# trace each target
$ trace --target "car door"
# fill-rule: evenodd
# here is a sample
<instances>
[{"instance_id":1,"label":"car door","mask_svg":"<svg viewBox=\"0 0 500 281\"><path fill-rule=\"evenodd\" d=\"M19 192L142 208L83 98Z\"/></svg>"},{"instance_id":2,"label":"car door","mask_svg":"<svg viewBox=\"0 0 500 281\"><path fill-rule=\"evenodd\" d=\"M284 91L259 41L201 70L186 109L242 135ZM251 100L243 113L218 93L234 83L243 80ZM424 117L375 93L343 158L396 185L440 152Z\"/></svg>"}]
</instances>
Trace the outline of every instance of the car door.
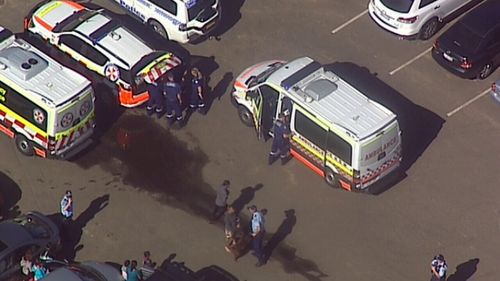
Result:
<instances>
[{"instance_id":1,"label":"car door","mask_svg":"<svg viewBox=\"0 0 500 281\"><path fill-rule=\"evenodd\" d=\"M262 107L262 130L265 137L269 136L272 131L274 121L277 115L277 108L278 102L279 92L272 87L266 84L262 84L259 88L263 100Z\"/></svg>"},{"instance_id":2,"label":"car door","mask_svg":"<svg viewBox=\"0 0 500 281\"><path fill-rule=\"evenodd\" d=\"M441 15L443 18L458 10L461 7L470 2L472 1L470 0L438 0L436 4L440 6L441 11Z\"/></svg>"}]
</instances>

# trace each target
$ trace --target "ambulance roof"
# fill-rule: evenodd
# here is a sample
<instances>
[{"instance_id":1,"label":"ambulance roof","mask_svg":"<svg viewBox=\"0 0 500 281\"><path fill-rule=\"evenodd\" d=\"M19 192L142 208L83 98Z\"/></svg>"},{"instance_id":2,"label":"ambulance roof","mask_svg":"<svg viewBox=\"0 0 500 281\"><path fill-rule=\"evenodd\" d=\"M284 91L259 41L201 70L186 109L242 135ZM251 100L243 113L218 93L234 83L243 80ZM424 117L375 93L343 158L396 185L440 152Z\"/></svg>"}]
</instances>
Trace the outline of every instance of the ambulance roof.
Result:
<instances>
[{"instance_id":1,"label":"ambulance roof","mask_svg":"<svg viewBox=\"0 0 500 281\"><path fill-rule=\"evenodd\" d=\"M20 87L32 93L41 100L46 99L48 106L58 106L70 99L90 84L86 78L69 69L64 67L40 51L21 39L15 39L11 37L0 42L0 75L8 79ZM0 39L1 33L7 31L0 27ZM8 42L5 40L12 40L7 44L1 44Z\"/></svg>"},{"instance_id":2,"label":"ambulance roof","mask_svg":"<svg viewBox=\"0 0 500 281\"><path fill-rule=\"evenodd\" d=\"M149 47L139 38L134 34L120 25L120 23L101 13L98 13L93 16L78 26L75 30L80 32L88 37L92 40L108 50L114 55L127 63L129 68L139 61L144 56L154 51Z\"/></svg>"},{"instance_id":3,"label":"ambulance roof","mask_svg":"<svg viewBox=\"0 0 500 281\"><path fill-rule=\"evenodd\" d=\"M290 98L312 113L318 115L323 119L332 124L343 129L358 139L364 139L379 130L396 117L394 113L376 102L371 100L345 81L340 78L330 71L325 71L323 67L317 62L308 57L304 57L291 61L270 75L267 81L274 84L282 87L287 90Z\"/></svg>"}]
</instances>

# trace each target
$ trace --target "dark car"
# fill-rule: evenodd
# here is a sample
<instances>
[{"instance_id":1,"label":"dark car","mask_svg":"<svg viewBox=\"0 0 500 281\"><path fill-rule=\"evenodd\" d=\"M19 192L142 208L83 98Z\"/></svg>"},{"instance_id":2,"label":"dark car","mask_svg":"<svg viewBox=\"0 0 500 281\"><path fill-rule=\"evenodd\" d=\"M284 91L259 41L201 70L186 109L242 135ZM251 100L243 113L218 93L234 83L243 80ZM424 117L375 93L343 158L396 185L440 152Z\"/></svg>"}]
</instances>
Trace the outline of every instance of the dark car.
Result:
<instances>
[{"instance_id":1,"label":"dark car","mask_svg":"<svg viewBox=\"0 0 500 281\"><path fill-rule=\"evenodd\" d=\"M496 69L500 63L500 0L488 0L467 14L453 25L438 38L434 44L432 52L433 58L442 66L451 72L463 78L474 79L484 79L490 75Z\"/></svg>"},{"instance_id":2,"label":"dark car","mask_svg":"<svg viewBox=\"0 0 500 281\"><path fill-rule=\"evenodd\" d=\"M162 264L160 268L156 269L152 275L145 279L145 281L238 281L238 279L228 272L223 269L219 267L214 265L203 268L195 272L187 267L181 262L170 262Z\"/></svg>"},{"instance_id":3,"label":"dark car","mask_svg":"<svg viewBox=\"0 0 500 281\"><path fill-rule=\"evenodd\" d=\"M0 223L0 279L1 281L19 271L19 263L23 255L29 250L35 257L45 250L48 244L56 246L60 243L59 232L58 228L50 219L38 212L29 212L27 214L11 220L7 220Z\"/></svg>"},{"instance_id":4,"label":"dark car","mask_svg":"<svg viewBox=\"0 0 500 281\"><path fill-rule=\"evenodd\" d=\"M117 269L110 265L101 262L89 261L85 261L87 262L64 264L66 263L58 262L55 269L51 268L49 263L49 267L52 271L43 278L44 281L122 281L123 279L120 273Z\"/></svg>"}]
</instances>

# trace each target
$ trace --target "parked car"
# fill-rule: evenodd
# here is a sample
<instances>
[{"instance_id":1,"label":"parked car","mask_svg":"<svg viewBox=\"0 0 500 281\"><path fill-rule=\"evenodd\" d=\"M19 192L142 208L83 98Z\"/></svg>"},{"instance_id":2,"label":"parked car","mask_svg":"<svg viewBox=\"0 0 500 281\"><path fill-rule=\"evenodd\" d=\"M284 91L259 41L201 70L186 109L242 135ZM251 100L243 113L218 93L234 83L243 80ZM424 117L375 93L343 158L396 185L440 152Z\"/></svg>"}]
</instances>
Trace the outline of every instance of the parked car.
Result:
<instances>
[{"instance_id":1,"label":"parked car","mask_svg":"<svg viewBox=\"0 0 500 281\"><path fill-rule=\"evenodd\" d=\"M110 265L101 262L89 261L85 261L87 262L65 264L59 263L56 269L54 269L42 279L45 281L124 281L120 273L117 269Z\"/></svg>"},{"instance_id":2,"label":"parked car","mask_svg":"<svg viewBox=\"0 0 500 281\"><path fill-rule=\"evenodd\" d=\"M94 10L72 1L42 1L31 10L25 19L25 29L33 36L38 37L67 54L76 62L80 63L105 79L101 79L115 90L119 104L125 107L135 107L144 103L150 98L145 81L153 82L168 71L178 71L183 62L180 57L168 50L157 50L142 39L140 34L136 34L125 27L115 16L103 9Z\"/></svg>"},{"instance_id":3,"label":"parked car","mask_svg":"<svg viewBox=\"0 0 500 281\"><path fill-rule=\"evenodd\" d=\"M156 269L154 273L148 278L144 281L238 281L238 279L228 272L223 269L219 267L214 265L202 268L196 272L186 267L184 263L180 262L168 262L170 263L163 264L160 268Z\"/></svg>"},{"instance_id":4,"label":"parked car","mask_svg":"<svg viewBox=\"0 0 500 281\"><path fill-rule=\"evenodd\" d=\"M44 251L49 244L55 246L59 245L60 239L58 227L47 217L38 212L31 212L14 219L6 220L0 223L0 280L3 280L20 270L19 264L22 257L29 249L35 257Z\"/></svg>"},{"instance_id":5,"label":"parked car","mask_svg":"<svg viewBox=\"0 0 500 281\"><path fill-rule=\"evenodd\" d=\"M473 78L484 79L494 72L494 71L500 63L500 0L488 0L471 11L459 20L439 37L434 44L432 55L437 62L446 69L462 78L475 79Z\"/></svg>"},{"instance_id":6,"label":"parked car","mask_svg":"<svg viewBox=\"0 0 500 281\"><path fill-rule=\"evenodd\" d=\"M491 89L491 95L496 102L500 103L500 79L498 80L492 84Z\"/></svg>"},{"instance_id":7,"label":"parked car","mask_svg":"<svg viewBox=\"0 0 500 281\"><path fill-rule=\"evenodd\" d=\"M169 39L182 43L191 42L197 38L208 34L215 28L220 19L220 6L218 0L111 0L129 12L143 23L149 26L156 32L165 38Z\"/></svg>"},{"instance_id":8,"label":"parked car","mask_svg":"<svg viewBox=\"0 0 500 281\"><path fill-rule=\"evenodd\" d=\"M445 18L465 5L474 0L370 0L368 7L371 18L380 26L386 30L399 36L408 39L418 38L424 40L431 38L439 29Z\"/></svg>"}]
</instances>

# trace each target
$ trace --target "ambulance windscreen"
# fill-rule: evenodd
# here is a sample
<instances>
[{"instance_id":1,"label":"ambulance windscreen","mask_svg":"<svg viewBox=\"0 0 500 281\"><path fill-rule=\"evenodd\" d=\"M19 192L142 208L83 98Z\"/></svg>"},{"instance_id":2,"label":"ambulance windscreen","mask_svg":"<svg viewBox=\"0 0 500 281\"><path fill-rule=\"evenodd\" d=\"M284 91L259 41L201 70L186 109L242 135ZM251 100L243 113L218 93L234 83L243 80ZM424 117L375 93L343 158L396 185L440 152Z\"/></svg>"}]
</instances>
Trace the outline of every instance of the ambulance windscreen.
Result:
<instances>
[{"instance_id":1,"label":"ambulance windscreen","mask_svg":"<svg viewBox=\"0 0 500 281\"><path fill-rule=\"evenodd\" d=\"M25 81L29 80L41 72L48 67L48 62L44 59L35 53L26 50L20 47L11 47L0 51L0 63L6 66L9 71L20 79Z\"/></svg>"}]
</instances>

